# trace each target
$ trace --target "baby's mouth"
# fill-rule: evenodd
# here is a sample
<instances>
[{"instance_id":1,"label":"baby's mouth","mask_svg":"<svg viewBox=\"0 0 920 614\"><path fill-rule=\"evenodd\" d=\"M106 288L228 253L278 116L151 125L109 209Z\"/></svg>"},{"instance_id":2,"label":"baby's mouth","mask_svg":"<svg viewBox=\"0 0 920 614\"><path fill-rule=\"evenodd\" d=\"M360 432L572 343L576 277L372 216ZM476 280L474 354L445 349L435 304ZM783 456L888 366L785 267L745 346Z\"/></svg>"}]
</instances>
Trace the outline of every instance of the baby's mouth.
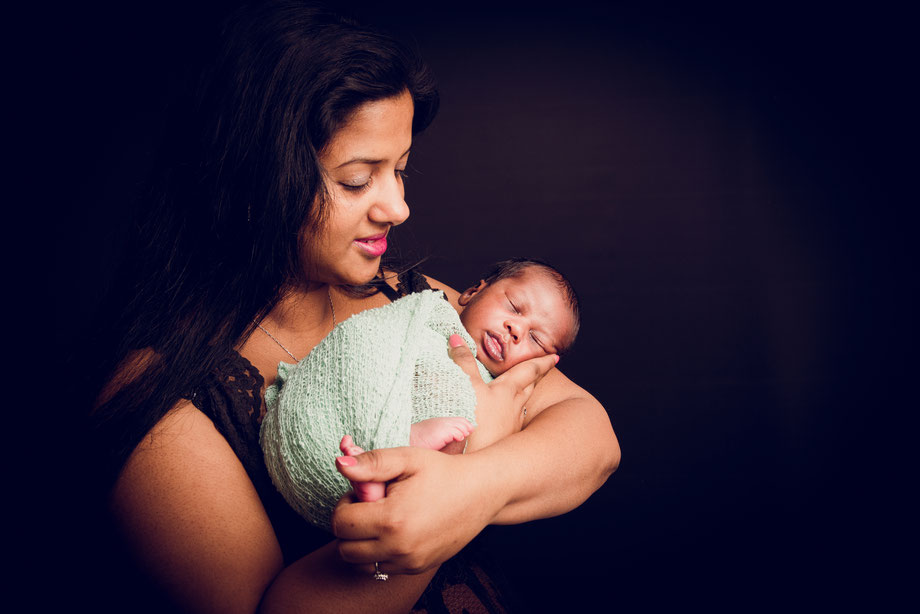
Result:
<instances>
[{"instance_id":1,"label":"baby's mouth","mask_svg":"<svg viewBox=\"0 0 920 614\"><path fill-rule=\"evenodd\" d=\"M504 345L501 339L489 332L485 332L483 336L483 348L486 353L493 361L500 362L504 360Z\"/></svg>"}]
</instances>

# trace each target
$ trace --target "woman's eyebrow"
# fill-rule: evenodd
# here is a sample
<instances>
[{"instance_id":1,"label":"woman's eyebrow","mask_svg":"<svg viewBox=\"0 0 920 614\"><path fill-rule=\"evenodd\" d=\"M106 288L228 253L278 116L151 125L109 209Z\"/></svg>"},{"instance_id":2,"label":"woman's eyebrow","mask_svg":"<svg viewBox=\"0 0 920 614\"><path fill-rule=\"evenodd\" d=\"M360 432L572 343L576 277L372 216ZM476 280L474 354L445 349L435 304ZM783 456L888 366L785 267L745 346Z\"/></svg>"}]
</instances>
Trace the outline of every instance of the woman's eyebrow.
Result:
<instances>
[{"instance_id":1,"label":"woman's eyebrow","mask_svg":"<svg viewBox=\"0 0 920 614\"><path fill-rule=\"evenodd\" d=\"M347 161L333 168L337 169L342 168L349 165L356 164L378 165L384 161L381 159L356 158Z\"/></svg>"},{"instance_id":2,"label":"woman's eyebrow","mask_svg":"<svg viewBox=\"0 0 920 614\"><path fill-rule=\"evenodd\" d=\"M343 163L333 168L338 169L349 165L358 163L372 165L376 165L384 162L384 159L358 158L354 158ZM411 147L398 157L398 159L401 159L408 155L411 151Z\"/></svg>"}]
</instances>

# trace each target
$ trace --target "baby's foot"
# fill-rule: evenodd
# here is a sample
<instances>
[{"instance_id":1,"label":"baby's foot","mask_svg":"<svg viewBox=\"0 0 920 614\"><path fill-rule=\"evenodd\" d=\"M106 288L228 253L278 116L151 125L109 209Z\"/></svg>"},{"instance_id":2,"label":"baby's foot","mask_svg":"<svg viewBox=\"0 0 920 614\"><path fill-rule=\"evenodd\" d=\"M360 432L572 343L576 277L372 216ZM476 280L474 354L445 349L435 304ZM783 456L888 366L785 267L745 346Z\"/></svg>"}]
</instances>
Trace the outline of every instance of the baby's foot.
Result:
<instances>
[{"instance_id":1,"label":"baby's foot","mask_svg":"<svg viewBox=\"0 0 920 614\"><path fill-rule=\"evenodd\" d=\"M410 429L410 446L436 450L440 450L449 444L462 441L471 434L474 428L470 422L464 418L458 417L439 417L421 421L412 425Z\"/></svg>"},{"instance_id":2,"label":"baby's foot","mask_svg":"<svg viewBox=\"0 0 920 614\"><path fill-rule=\"evenodd\" d=\"M385 496L386 488L385 483L381 482L358 482L350 481L356 495L360 501L371 502L379 500ZM346 434L340 442L340 450L347 456L356 456L363 453L363 449L354 444L352 437Z\"/></svg>"}]
</instances>

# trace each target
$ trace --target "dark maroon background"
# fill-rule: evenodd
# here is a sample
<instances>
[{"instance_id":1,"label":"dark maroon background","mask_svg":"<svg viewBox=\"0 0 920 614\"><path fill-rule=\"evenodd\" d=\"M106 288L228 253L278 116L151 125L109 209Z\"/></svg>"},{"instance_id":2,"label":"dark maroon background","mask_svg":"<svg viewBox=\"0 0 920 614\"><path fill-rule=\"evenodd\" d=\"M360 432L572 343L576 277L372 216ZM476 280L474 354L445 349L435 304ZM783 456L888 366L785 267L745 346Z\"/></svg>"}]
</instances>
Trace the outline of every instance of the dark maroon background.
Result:
<instances>
[{"instance_id":1,"label":"dark maroon background","mask_svg":"<svg viewBox=\"0 0 920 614\"><path fill-rule=\"evenodd\" d=\"M526 5L487 9L361 3L354 12L416 44L441 82L442 112L414 147L407 190L413 217L396 235L405 256L429 256L425 271L459 289L476 279L491 261L514 255L542 256L569 274L581 296L585 313L581 337L560 368L605 404L620 440L624 457L618 473L582 507L562 517L488 531L486 537L522 595L526 612L576 611L600 603L604 611L647 611L688 606L719 611L816 608L889 599L905 577L888 553L903 541L904 493L916 484L894 482L910 448L902 446L911 405L898 392L915 366L904 350L916 326L907 323L909 289L916 284L906 243L917 201L901 185L917 177L906 85L917 78L909 64L904 16L877 6L870 14L773 2L746 8L644 2L641 9L570 2L545 10ZM55 341L66 347L105 287L128 215L130 192L143 175L156 134L159 105L200 25L220 11L127 3L117 8L73 7L55 13L54 26L30 48L47 138L38 144L52 193L40 215L55 220L50 243ZM93 555L66 520L38 530L44 561L60 556L68 570L96 570ZM64 585L77 604L88 598L83 574L67 575ZM69 408L63 403L51 417L66 425Z\"/></svg>"}]
</instances>

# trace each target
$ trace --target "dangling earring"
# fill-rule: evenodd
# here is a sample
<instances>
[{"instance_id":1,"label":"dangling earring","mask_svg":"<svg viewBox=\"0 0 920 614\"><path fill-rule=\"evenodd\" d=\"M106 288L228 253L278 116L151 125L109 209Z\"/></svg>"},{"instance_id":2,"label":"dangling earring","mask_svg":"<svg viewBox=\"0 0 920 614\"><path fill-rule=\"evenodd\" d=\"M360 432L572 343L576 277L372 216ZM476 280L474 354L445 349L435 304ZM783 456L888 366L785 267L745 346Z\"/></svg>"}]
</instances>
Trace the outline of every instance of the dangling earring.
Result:
<instances>
[{"instance_id":1,"label":"dangling earring","mask_svg":"<svg viewBox=\"0 0 920 614\"><path fill-rule=\"evenodd\" d=\"M251 223L251 204L250 202L247 206L247 223Z\"/></svg>"}]
</instances>

